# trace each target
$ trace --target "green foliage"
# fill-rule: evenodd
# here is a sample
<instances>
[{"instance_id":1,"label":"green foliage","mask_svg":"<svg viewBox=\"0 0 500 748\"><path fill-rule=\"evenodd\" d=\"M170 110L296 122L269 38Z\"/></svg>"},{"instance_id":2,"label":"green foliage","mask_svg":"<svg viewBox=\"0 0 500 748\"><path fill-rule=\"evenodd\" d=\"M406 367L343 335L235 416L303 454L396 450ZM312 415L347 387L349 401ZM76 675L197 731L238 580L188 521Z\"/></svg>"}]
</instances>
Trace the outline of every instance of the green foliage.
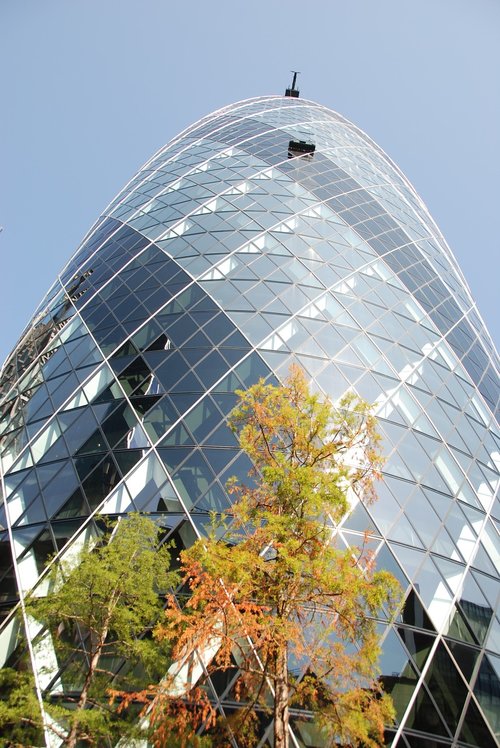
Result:
<instances>
[{"instance_id":1,"label":"green foliage","mask_svg":"<svg viewBox=\"0 0 500 748\"><path fill-rule=\"evenodd\" d=\"M162 616L164 594L176 581L176 574L168 571L170 559L168 547L158 545L160 531L156 524L144 516L130 515L113 525L107 525L104 537L93 548L85 547L69 571L60 567L53 567L49 581L50 594L43 598L31 597L27 603L27 612L47 628L60 666L65 695L63 700L47 694L47 711L67 732L64 744L72 747L78 742L92 744L110 736L131 735L138 729L132 711L120 713L109 705L108 689L111 684L127 691L139 688L166 672L167 648L153 641L147 633Z\"/></svg>"},{"instance_id":2,"label":"green foliage","mask_svg":"<svg viewBox=\"0 0 500 748\"><path fill-rule=\"evenodd\" d=\"M22 671L17 671L11 668L2 668L0 672L0 746L14 748L18 746L39 746L43 744L42 722L39 703L36 697L33 680L31 673Z\"/></svg>"}]
</instances>

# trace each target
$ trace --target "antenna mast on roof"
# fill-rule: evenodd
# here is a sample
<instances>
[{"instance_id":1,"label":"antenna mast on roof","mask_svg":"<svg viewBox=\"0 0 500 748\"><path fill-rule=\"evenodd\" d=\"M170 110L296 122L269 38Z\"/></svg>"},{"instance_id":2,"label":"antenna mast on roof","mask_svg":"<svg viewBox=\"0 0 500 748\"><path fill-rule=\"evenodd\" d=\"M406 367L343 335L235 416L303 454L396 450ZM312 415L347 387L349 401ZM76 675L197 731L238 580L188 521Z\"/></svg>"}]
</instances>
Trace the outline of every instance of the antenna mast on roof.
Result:
<instances>
[{"instance_id":1,"label":"antenna mast on roof","mask_svg":"<svg viewBox=\"0 0 500 748\"><path fill-rule=\"evenodd\" d=\"M296 82L297 76L299 73L299 71L291 71L293 74L293 78L291 87L286 89L285 94L285 96L290 97L294 97L298 98L299 96L299 89L296 88Z\"/></svg>"}]
</instances>

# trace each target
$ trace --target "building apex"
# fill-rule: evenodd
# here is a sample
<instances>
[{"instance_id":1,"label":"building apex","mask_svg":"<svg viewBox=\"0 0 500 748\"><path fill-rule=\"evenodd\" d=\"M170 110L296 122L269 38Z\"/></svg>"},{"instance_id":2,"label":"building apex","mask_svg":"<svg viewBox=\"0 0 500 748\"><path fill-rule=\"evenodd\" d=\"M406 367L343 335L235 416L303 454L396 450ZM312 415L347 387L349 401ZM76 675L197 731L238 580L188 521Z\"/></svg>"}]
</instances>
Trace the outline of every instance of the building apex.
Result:
<instances>
[{"instance_id":1,"label":"building apex","mask_svg":"<svg viewBox=\"0 0 500 748\"><path fill-rule=\"evenodd\" d=\"M293 74L293 78L291 86L285 90L285 96L290 97L294 97L298 98L299 96L299 89L296 88L296 82L297 76L299 73L299 71L291 71Z\"/></svg>"}]
</instances>

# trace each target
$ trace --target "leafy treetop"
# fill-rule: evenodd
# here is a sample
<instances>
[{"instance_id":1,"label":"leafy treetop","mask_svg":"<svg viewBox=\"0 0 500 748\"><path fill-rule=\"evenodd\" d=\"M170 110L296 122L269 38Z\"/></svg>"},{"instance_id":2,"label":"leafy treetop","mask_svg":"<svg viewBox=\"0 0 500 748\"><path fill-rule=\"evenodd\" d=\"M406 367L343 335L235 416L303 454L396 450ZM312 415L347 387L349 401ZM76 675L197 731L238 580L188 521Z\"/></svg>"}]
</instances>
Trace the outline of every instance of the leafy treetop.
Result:
<instances>
[{"instance_id":1,"label":"leafy treetop","mask_svg":"<svg viewBox=\"0 0 500 748\"><path fill-rule=\"evenodd\" d=\"M398 585L389 573L375 569L374 560L366 549L340 548L335 545L335 526L349 508L349 487L371 502L375 498L373 483L382 465L374 419L367 404L349 395L336 407L310 392L301 369L293 368L283 386L266 385L263 381L239 394L240 402L230 417L230 425L255 466L246 485L233 478L229 487L235 501L224 523L225 533L220 541L220 526L214 526L209 535L181 553L181 573L189 594L180 606L175 598L169 597L165 621L156 628L156 637L173 643L173 657L180 663L202 661L204 674L219 670L234 674L230 697L242 705L224 724L228 735L237 734L238 746L255 745L259 715L269 713L273 720L274 748L289 748L290 707L294 705L315 711L317 726L339 744L374 748L382 744L384 723L392 722L393 708L377 677L378 642L375 619L378 614L388 618L398 602ZM162 708L168 701L168 683L156 697L152 717L162 735L179 734L171 708ZM184 704L192 698L191 682L186 678ZM214 720L204 712L205 728Z\"/></svg>"}]
</instances>

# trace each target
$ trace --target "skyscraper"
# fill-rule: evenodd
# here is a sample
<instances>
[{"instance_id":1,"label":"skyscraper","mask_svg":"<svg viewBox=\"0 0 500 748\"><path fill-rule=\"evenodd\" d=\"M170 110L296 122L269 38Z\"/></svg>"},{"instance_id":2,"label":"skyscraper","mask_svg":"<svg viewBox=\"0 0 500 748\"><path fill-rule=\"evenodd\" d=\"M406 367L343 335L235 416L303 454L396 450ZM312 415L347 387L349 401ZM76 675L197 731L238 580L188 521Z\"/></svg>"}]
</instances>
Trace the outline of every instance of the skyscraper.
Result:
<instances>
[{"instance_id":1,"label":"skyscraper","mask_svg":"<svg viewBox=\"0 0 500 748\"><path fill-rule=\"evenodd\" d=\"M227 508L226 480L233 475L246 476L249 466L224 421L235 403L234 389L246 388L261 377L280 381L294 361L305 370L315 389L336 399L350 389L375 404L387 462L376 505L355 505L338 530L341 543L357 546L367 529L380 566L396 574L405 592L405 608L394 625L381 620L383 680L397 707L397 725L387 736L397 748L494 747L500 727L498 538L494 520L498 518L498 358L454 258L419 197L399 170L365 134L332 110L296 97L293 88L286 97L270 96L237 103L208 116L180 134L150 159L105 210L45 297L3 369L1 383L1 453L3 480L0 650L6 662L16 644L13 611L19 599L36 584L48 555L65 552L92 530L95 515L141 511L157 516L179 545L188 545L202 532L209 513ZM32 645L40 689L53 689L63 664L50 657L38 668L36 641ZM292 727L298 745L311 745L300 723ZM228 694L213 683L222 707Z\"/></svg>"}]
</instances>

